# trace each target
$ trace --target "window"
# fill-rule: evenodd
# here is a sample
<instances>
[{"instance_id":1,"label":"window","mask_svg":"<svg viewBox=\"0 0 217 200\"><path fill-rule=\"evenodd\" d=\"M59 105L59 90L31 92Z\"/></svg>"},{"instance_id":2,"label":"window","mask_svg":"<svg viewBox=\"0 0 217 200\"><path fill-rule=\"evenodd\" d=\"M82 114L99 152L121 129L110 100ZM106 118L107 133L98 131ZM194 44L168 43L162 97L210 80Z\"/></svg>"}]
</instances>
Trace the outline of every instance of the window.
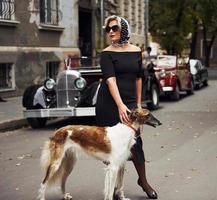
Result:
<instances>
[{"instance_id":1,"label":"window","mask_svg":"<svg viewBox=\"0 0 217 200\"><path fill-rule=\"evenodd\" d=\"M40 0L40 22L45 24L54 25L58 25L59 21L59 9L58 0Z\"/></svg>"},{"instance_id":2,"label":"window","mask_svg":"<svg viewBox=\"0 0 217 200\"><path fill-rule=\"evenodd\" d=\"M46 76L47 78L51 78L55 80L56 80L57 74L58 74L59 66L59 62L47 62L46 65Z\"/></svg>"},{"instance_id":3,"label":"window","mask_svg":"<svg viewBox=\"0 0 217 200\"><path fill-rule=\"evenodd\" d=\"M13 64L11 63L0 63L0 90L14 89L15 82L14 79L14 75Z\"/></svg>"},{"instance_id":4,"label":"window","mask_svg":"<svg viewBox=\"0 0 217 200\"><path fill-rule=\"evenodd\" d=\"M14 0L0 0L0 19L7 20L14 20L15 4Z\"/></svg>"}]
</instances>

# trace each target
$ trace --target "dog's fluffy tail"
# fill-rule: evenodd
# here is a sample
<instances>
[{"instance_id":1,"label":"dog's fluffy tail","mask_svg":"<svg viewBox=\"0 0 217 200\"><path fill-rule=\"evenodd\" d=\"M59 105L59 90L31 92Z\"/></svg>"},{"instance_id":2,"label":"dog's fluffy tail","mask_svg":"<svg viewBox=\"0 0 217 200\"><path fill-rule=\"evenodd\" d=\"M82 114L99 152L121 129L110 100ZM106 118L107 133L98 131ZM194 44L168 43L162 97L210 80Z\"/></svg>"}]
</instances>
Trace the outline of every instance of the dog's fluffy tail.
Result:
<instances>
[{"instance_id":1,"label":"dog's fluffy tail","mask_svg":"<svg viewBox=\"0 0 217 200\"><path fill-rule=\"evenodd\" d=\"M57 180L60 180L62 190L64 193L65 187L65 182L68 176L72 170L74 165L76 161L76 154L75 150L71 144L66 144L67 142L67 135L64 140L64 141L60 142L52 138L50 140L46 142L42 150L41 159L41 166L45 173L45 176L41 184L41 185L38 198L42 200L44 200L45 194L45 192L47 185L51 185L57 182Z\"/></svg>"},{"instance_id":2,"label":"dog's fluffy tail","mask_svg":"<svg viewBox=\"0 0 217 200\"><path fill-rule=\"evenodd\" d=\"M42 150L41 157L40 161L41 167L43 170L43 171L47 171L48 168L51 163L51 157L49 148L50 144L50 141L47 141L47 143L46 141Z\"/></svg>"},{"instance_id":3,"label":"dog's fluffy tail","mask_svg":"<svg viewBox=\"0 0 217 200\"><path fill-rule=\"evenodd\" d=\"M41 166L44 171L45 171L46 175L42 183L44 184L45 183L50 182L51 179L59 169L66 150L65 146L68 136L68 131L65 129L67 128L62 128L58 130L57 130L50 139L49 141L45 142L44 146L42 150L41 159Z\"/></svg>"},{"instance_id":4,"label":"dog's fluffy tail","mask_svg":"<svg viewBox=\"0 0 217 200\"><path fill-rule=\"evenodd\" d=\"M62 174L62 171L66 162L66 161L71 162L67 159L70 157L72 163L74 159L75 160L74 152L67 149L65 149L63 144L59 146L54 142L51 140L47 142L46 142L42 151L41 158L41 166L43 171L45 172L45 176L43 181L42 182L43 184L47 183L50 184L55 183L57 179L59 179Z\"/></svg>"}]
</instances>

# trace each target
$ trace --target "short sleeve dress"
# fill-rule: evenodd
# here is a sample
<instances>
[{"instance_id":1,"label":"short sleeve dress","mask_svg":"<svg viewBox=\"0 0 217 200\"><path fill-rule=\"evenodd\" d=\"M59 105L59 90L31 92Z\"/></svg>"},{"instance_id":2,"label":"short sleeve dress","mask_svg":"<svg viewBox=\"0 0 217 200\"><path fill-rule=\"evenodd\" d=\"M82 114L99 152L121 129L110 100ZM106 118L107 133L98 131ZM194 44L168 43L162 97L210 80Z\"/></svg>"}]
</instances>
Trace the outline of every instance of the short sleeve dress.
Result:
<instances>
[{"instance_id":1,"label":"short sleeve dress","mask_svg":"<svg viewBox=\"0 0 217 200\"><path fill-rule=\"evenodd\" d=\"M130 51L124 52L104 51L101 53L100 64L102 70L103 78L98 94L96 106L96 121L99 126L111 126L115 125L120 121L118 109L116 104L113 98L110 93L106 80L110 77L116 77L116 81L119 91L121 97L123 102L129 109L136 108L136 79L143 76L143 72L141 52L137 51L138 52L132 52ZM142 141L140 137L138 137L135 148L137 156L137 160L140 162L144 162L144 154L142 148Z\"/></svg>"}]
</instances>

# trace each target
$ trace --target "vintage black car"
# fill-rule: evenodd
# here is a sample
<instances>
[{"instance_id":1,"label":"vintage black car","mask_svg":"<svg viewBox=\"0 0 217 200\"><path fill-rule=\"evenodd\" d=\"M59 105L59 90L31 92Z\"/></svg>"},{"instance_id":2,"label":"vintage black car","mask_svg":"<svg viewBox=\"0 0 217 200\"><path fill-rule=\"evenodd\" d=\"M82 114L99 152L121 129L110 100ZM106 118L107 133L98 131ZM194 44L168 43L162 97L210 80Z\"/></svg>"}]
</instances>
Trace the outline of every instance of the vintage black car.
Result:
<instances>
[{"instance_id":1,"label":"vintage black car","mask_svg":"<svg viewBox=\"0 0 217 200\"><path fill-rule=\"evenodd\" d=\"M23 98L23 105L26 109L24 111L24 116L27 120L29 124L32 128L39 128L45 126L47 119L53 117L68 117L91 116L95 116L95 105L97 97L97 93L100 85L100 80L102 76L101 70L99 66L93 67L80 67L76 69L69 69L69 66L66 70L59 72L55 82L53 79L46 79L43 85L34 85L30 86L24 91ZM152 66L150 64L144 72L143 87L143 93L142 98L143 106L146 106L150 109L157 109L159 106L159 101L160 87Z\"/></svg>"},{"instance_id":2,"label":"vintage black car","mask_svg":"<svg viewBox=\"0 0 217 200\"><path fill-rule=\"evenodd\" d=\"M208 72L207 68L203 65L202 64L200 60L194 59L190 59L189 62L190 67L190 71L193 77L193 80L195 89L198 89L202 87L200 86L207 86L208 84Z\"/></svg>"}]
</instances>

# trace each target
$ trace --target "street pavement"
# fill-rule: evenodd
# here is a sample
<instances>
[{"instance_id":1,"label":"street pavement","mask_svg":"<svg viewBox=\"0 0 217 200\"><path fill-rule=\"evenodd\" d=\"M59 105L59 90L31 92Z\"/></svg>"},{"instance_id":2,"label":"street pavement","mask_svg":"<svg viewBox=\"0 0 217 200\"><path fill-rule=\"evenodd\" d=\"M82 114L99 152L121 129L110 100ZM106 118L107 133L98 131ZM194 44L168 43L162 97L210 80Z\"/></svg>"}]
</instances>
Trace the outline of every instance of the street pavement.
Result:
<instances>
[{"instance_id":1,"label":"street pavement","mask_svg":"<svg viewBox=\"0 0 217 200\"><path fill-rule=\"evenodd\" d=\"M8 130L10 130L22 127L23 126L27 125L27 123L26 119L23 118L23 112L22 101L22 97L18 96L20 97L7 98L5 99L4 97L5 102L0 102L0 132Z\"/></svg>"},{"instance_id":2,"label":"street pavement","mask_svg":"<svg viewBox=\"0 0 217 200\"><path fill-rule=\"evenodd\" d=\"M216 91L217 85L217 81L211 80L208 87L204 87L196 91L194 95L181 95L181 99L176 102L165 99L161 101L160 108L152 113L164 124L156 128L144 126L142 133L143 147L146 158L146 162L147 176L150 183L157 191L159 195L159 200L217 200L217 148L216 144L217 138L217 95ZM0 134L0 199L32 200L36 198L38 189L44 175L40 168L39 164L41 149L44 143L56 129L64 125L55 123L55 125L36 130L27 127L13 131L9 131ZM72 194L74 200L103 200L104 164L88 156L81 154L75 167L67 182L67 191ZM127 162L124 180L124 189L127 197L133 200L143 200L147 199L145 195L137 184L137 175L132 162ZM54 190L50 190L47 195L47 200L53 200L60 199L60 192L57 186ZM72 119L71 124L75 124Z\"/></svg>"}]
</instances>

